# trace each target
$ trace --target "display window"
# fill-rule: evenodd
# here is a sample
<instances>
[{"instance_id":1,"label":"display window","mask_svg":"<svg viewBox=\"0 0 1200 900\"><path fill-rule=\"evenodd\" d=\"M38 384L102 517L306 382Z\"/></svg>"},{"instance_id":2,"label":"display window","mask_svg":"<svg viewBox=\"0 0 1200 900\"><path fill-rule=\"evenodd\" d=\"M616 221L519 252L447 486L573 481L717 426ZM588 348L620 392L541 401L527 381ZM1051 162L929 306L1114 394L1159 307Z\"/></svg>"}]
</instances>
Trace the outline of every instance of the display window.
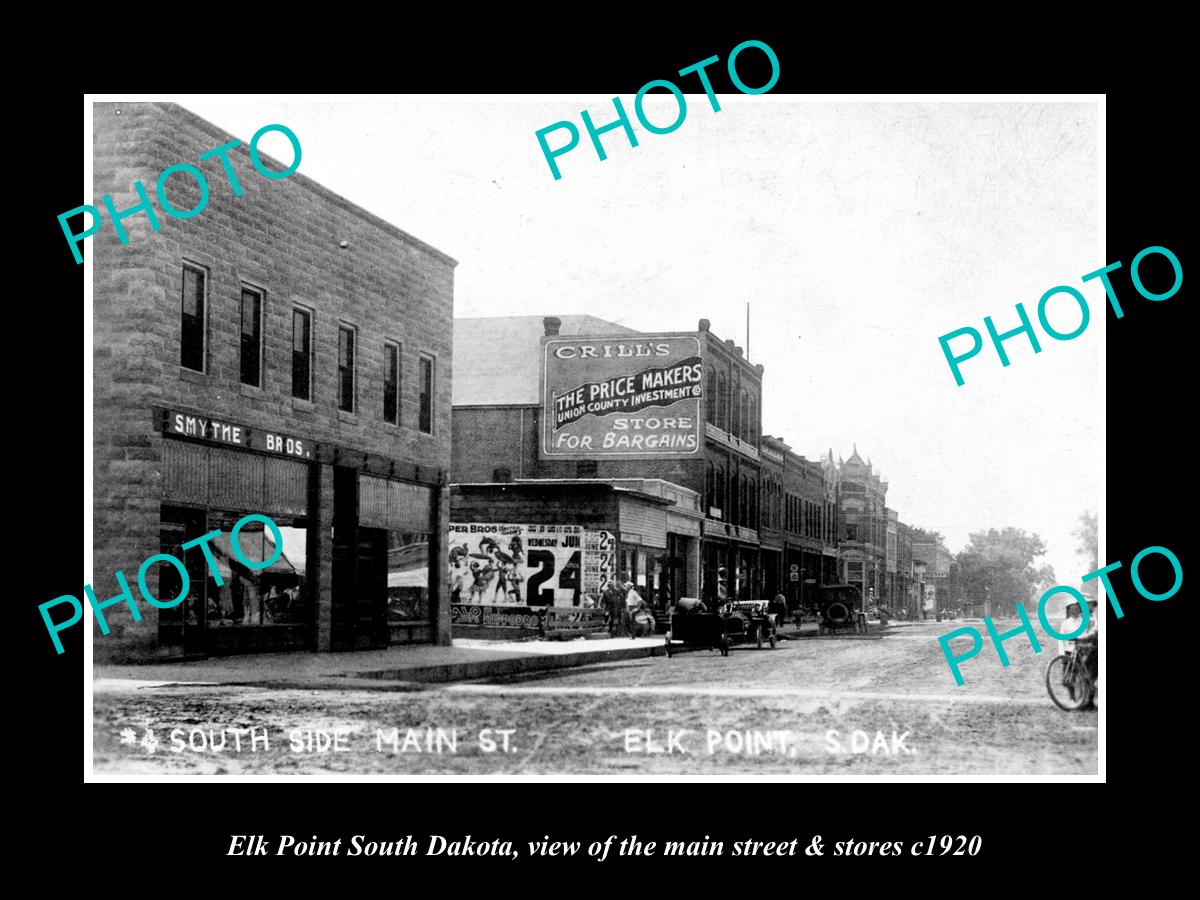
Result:
<instances>
[{"instance_id":1,"label":"display window","mask_svg":"<svg viewBox=\"0 0 1200 900\"><path fill-rule=\"evenodd\" d=\"M413 532L389 530L387 542L387 616L389 624L401 625L427 623L433 620L430 593L430 534L423 532Z\"/></svg>"},{"instance_id":2,"label":"display window","mask_svg":"<svg viewBox=\"0 0 1200 900\"><path fill-rule=\"evenodd\" d=\"M220 530L221 534L209 542L222 583L218 585L212 570L207 572L204 596L203 620L207 627L229 627L302 625L307 622L311 601L306 575L307 520L271 517L279 527L282 545L277 548L275 534L261 521L251 521L240 527L237 539L240 556L234 552L231 542L231 529L242 516L236 513L209 511L209 530ZM188 611L187 624L194 625L200 622L200 604L197 597ZM273 559L270 565L256 569L244 562L260 563Z\"/></svg>"},{"instance_id":3,"label":"display window","mask_svg":"<svg viewBox=\"0 0 1200 900\"><path fill-rule=\"evenodd\" d=\"M278 526L282 545L277 549L275 535L261 521L248 522L239 529L238 542L241 558L233 551L230 531L243 514L164 505L162 509L161 552L183 560L189 576L189 590L183 603L160 611L160 628L168 641L183 640L186 644L206 629L305 625L311 621L312 600L307 571L308 524L306 519L271 516ZM170 563L159 563L158 597L171 598L179 596L182 586L178 570ZM182 545L217 529L222 533L206 542L216 567L209 565L198 546L185 551ZM257 569L242 560L259 563L272 558L271 565Z\"/></svg>"}]
</instances>

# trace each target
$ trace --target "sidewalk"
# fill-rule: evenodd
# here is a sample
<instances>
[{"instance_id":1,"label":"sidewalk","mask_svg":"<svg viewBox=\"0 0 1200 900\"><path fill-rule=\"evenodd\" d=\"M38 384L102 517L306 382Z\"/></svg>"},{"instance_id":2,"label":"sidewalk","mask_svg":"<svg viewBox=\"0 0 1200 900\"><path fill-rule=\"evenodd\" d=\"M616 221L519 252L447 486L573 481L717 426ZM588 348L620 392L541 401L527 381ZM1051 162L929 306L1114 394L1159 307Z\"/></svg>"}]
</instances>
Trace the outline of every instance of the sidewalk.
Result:
<instances>
[{"instance_id":1,"label":"sidewalk","mask_svg":"<svg viewBox=\"0 0 1200 900\"><path fill-rule=\"evenodd\" d=\"M451 646L409 645L380 650L331 653L279 653L213 657L201 660L130 665L95 665L93 689L96 693L115 692L155 686L195 684L214 685L252 685L276 688L374 689L379 690L416 689L417 684L469 680L645 657L664 654L663 636L636 638L614 638L562 641L527 641L515 642L454 639Z\"/></svg>"}]
</instances>

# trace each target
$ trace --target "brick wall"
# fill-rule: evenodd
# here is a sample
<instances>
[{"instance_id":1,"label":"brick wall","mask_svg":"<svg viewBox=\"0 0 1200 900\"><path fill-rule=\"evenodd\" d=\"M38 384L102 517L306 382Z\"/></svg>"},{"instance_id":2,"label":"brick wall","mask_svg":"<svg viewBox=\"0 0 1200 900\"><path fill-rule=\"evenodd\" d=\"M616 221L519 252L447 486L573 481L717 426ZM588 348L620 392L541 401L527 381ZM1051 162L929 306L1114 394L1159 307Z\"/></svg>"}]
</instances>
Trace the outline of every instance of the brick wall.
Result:
<instances>
[{"instance_id":1,"label":"brick wall","mask_svg":"<svg viewBox=\"0 0 1200 900\"><path fill-rule=\"evenodd\" d=\"M451 481L457 483L491 482L496 469L504 467L509 469L513 478L531 477L530 449L524 446L529 440L528 432L534 421L535 407L457 407L452 412L452 448Z\"/></svg>"},{"instance_id":2,"label":"brick wall","mask_svg":"<svg viewBox=\"0 0 1200 900\"><path fill-rule=\"evenodd\" d=\"M298 172L283 180L268 180L253 169L246 142L228 155L245 194L235 198L219 159L199 160L200 154L233 139L215 126L174 105L96 103L93 118L95 198L109 193L118 211L139 203L132 183L142 181L162 227L155 233L144 213L123 220L130 244L122 247L110 221L89 240L94 262L94 467L95 588L100 599L117 593L113 570L135 571L144 558L158 551L162 438L151 430L151 404L190 408L257 428L273 430L435 468L449 469L454 260L337 196ZM185 260L207 269L208 323L207 372L197 373L179 367L181 271ZM265 291L263 388L239 384L239 313L242 282ZM160 171L180 161L200 168L209 184L208 206L185 221L166 216L154 196ZM158 652L155 609L145 606L141 625L112 608L113 634L96 640L96 656L148 656ZM293 303L313 309L313 389L311 403L291 398L291 343ZM338 412L336 390L338 323L342 320L358 328L356 413ZM402 344L401 426L388 425L382 419L383 339ZM435 358L434 434L418 432L418 357L423 352ZM168 199L178 209L190 209L199 199L198 187L187 174L176 174L167 183ZM264 165L277 171L288 167L263 155Z\"/></svg>"}]
</instances>

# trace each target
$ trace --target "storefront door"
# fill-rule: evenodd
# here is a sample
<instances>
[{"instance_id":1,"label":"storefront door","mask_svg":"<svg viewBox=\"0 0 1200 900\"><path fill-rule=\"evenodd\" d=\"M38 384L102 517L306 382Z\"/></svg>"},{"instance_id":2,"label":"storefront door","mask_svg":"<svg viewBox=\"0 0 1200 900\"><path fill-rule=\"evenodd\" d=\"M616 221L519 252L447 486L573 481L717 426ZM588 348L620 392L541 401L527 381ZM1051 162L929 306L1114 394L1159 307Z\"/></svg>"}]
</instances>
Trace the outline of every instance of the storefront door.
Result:
<instances>
[{"instance_id":1,"label":"storefront door","mask_svg":"<svg viewBox=\"0 0 1200 900\"><path fill-rule=\"evenodd\" d=\"M354 469L338 466L334 470L333 532L331 578L331 644L334 651L364 649L387 646L387 532L382 529L359 526L359 473Z\"/></svg>"},{"instance_id":2,"label":"storefront door","mask_svg":"<svg viewBox=\"0 0 1200 900\"><path fill-rule=\"evenodd\" d=\"M160 539L161 553L183 560L189 579L188 595L182 603L159 611L159 640L164 645L182 647L185 653L203 652L203 638L207 570L205 561L201 553L185 553L183 545L205 534L205 510L185 507L163 506L161 512ZM177 597L182 587L180 576L176 568L168 564L159 564L158 597L165 599Z\"/></svg>"}]
</instances>

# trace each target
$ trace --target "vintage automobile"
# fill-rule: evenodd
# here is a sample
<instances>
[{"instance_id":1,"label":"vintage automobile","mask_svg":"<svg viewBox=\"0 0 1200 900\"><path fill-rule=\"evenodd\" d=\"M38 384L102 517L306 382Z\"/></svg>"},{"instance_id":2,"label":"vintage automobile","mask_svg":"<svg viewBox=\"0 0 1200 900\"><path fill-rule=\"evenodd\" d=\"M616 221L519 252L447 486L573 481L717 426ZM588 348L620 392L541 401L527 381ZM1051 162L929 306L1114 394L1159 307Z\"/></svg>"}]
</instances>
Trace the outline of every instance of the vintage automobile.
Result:
<instances>
[{"instance_id":1,"label":"vintage automobile","mask_svg":"<svg viewBox=\"0 0 1200 900\"><path fill-rule=\"evenodd\" d=\"M816 605L820 617L818 630L818 634L834 634L845 630L857 631L861 630L863 617L858 614L861 603L861 593L858 586L849 584L822 585L818 588Z\"/></svg>"},{"instance_id":2,"label":"vintage automobile","mask_svg":"<svg viewBox=\"0 0 1200 900\"><path fill-rule=\"evenodd\" d=\"M752 644L760 650L767 643L773 650L777 645L777 614L768 611L769 601L724 602L715 613L708 612L702 603L694 598L682 598L671 611L665 645L668 658L681 649L717 649L726 657L732 647L739 644Z\"/></svg>"},{"instance_id":3,"label":"vintage automobile","mask_svg":"<svg viewBox=\"0 0 1200 900\"><path fill-rule=\"evenodd\" d=\"M725 631L724 617L714 612L709 612L698 598L680 598L670 611L665 639L665 651L668 658L683 649L700 649L719 650L722 656L728 656L730 643Z\"/></svg>"},{"instance_id":4,"label":"vintage automobile","mask_svg":"<svg viewBox=\"0 0 1200 900\"><path fill-rule=\"evenodd\" d=\"M769 601L762 601L729 602L720 609L725 621L725 633L731 645L742 643L753 643L761 650L765 641L773 650L777 645L777 614L769 611Z\"/></svg>"}]
</instances>

